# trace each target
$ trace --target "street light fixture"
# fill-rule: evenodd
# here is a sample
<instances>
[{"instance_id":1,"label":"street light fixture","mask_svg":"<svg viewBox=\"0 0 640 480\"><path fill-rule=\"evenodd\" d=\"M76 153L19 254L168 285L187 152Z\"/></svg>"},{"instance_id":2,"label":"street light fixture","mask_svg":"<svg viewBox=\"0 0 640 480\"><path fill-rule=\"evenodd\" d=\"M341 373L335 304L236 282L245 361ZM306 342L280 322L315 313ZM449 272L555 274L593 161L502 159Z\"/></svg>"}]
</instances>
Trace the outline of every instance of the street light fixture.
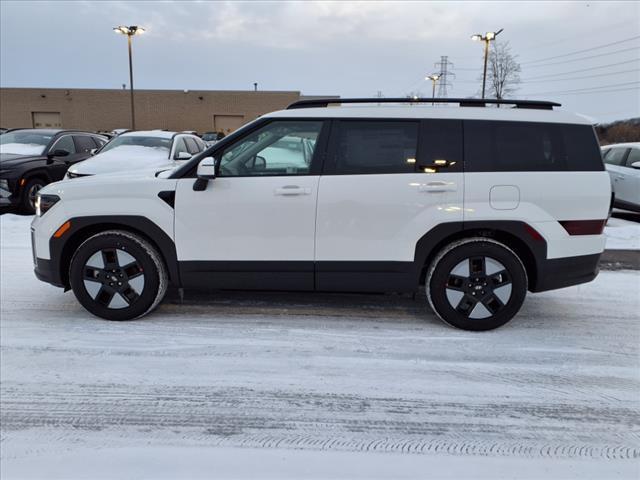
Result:
<instances>
[{"instance_id":1,"label":"street light fixture","mask_svg":"<svg viewBox=\"0 0 640 480\"><path fill-rule=\"evenodd\" d=\"M432 99L436 98L435 97L435 92L436 82L440 79L441 75L442 74L433 74L426 77L425 80L431 80L432 82ZM434 105L434 103L432 100L432 105Z\"/></svg>"},{"instance_id":2,"label":"street light fixture","mask_svg":"<svg viewBox=\"0 0 640 480\"><path fill-rule=\"evenodd\" d=\"M501 29L496 32L487 32L485 35L477 34L472 35L471 38L474 41L481 41L485 42L484 55L483 84L482 85L482 99L486 98L485 97L485 91L486 79L487 65L489 45L491 41L495 40L495 37L503 31L503 29Z\"/></svg>"},{"instance_id":3,"label":"street light fixture","mask_svg":"<svg viewBox=\"0 0 640 480\"><path fill-rule=\"evenodd\" d=\"M135 120L134 97L133 72L132 61L132 36L139 35L145 33L146 30L140 26L123 26L113 27L113 32L127 36L128 44L129 65L130 83L131 118L131 124L132 130L135 130Z\"/></svg>"}]
</instances>

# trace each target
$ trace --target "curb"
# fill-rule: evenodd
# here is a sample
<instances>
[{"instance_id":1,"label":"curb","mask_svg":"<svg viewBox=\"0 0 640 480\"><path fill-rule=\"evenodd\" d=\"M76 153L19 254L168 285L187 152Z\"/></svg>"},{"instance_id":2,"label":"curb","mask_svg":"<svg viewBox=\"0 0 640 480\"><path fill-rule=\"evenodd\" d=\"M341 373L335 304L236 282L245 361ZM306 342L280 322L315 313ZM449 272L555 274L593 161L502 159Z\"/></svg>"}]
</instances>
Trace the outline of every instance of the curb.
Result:
<instances>
[{"instance_id":1,"label":"curb","mask_svg":"<svg viewBox=\"0 0 640 480\"><path fill-rule=\"evenodd\" d=\"M603 270L621 270L625 269L636 270L640 270L640 250L605 250L601 256L599 266Z\"/></svg>"}]
</instances>

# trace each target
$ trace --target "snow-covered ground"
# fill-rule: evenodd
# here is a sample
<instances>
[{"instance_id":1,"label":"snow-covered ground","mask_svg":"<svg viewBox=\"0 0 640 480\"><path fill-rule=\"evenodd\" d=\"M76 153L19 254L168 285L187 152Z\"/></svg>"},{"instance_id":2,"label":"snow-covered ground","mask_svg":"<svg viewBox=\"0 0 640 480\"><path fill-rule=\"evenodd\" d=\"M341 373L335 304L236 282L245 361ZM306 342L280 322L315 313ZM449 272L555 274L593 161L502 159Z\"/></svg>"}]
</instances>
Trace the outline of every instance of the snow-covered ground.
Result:
<instances>
[{"instance_id":1,"label":"snow-covered ground","mask_svg":"<svg viewBox=\"0 0 640 480\"><path fill-rule=\"evenodd\" d=\"M619 218L611 217L608 221L605 227L605 232L607 237L606 248L613 250L617 249L640 250L640 223L630 221Z\"/></svg>"},{"instance_id":2,"label":"snow-covered ground","mask_svg":"<svg viewBox=\"0 0 640 480\"><path fill-rule=\"evenodd\" d=\"M516 320L493 332L471 333L451 329L437 320L422 300L399 296L330 295L228 292L206 295L187 292L183 306L172 296L151 316L132 322L107 322L90 316L76 302L73 295L37 281L32 272L28 217L0 216L0 366L0 478L316 478L639 478L640 466L640 271L602 272L594 283L529 297Z\"/></svg>"}]
</instances>

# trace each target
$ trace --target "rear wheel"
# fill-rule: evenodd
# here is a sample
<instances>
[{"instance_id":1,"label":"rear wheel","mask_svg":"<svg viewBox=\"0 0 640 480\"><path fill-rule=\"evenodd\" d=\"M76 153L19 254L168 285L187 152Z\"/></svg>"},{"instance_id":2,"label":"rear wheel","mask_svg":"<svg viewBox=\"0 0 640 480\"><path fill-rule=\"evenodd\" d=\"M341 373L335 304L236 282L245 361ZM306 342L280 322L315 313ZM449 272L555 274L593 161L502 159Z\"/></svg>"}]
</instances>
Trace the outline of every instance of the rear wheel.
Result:
<instances>
[{"instance_id":1,"label":"rear wheel","mask_svg":"<svg viewBox=\"0 0 640 480\"><path fill-rule=\"evenodd\" d=\"M39 190L43 188L46 184L43 180L39 179L34 179L29 181L28 181L23 190L21 202L21 209L23 213L30 214L35 214L35 203L37 194Z\"/></svg>"},{"instance_id":2,"label":"rear wheel","mask_svg":"<svg viewBox=\"0 0 640 480\"><path fill-rule=\"evenodd\" d=\"M110 320L128 320L142 316L154 309L165 295L168 283L167 271L161 256L151 244L139 236L129 232L113 230L97 234L85 241L76 251L71 262L69 275L72 289L79 302L92 314Z\"/></svg>"},{"instance_id":3,"label":"rear wheel","mask_svg":"<svg viewBox=\"0 0 640 480\"><path fill-rule=\"evenodd\" d=\"M506 246L494 240L480 237L456 241L441 251L430 265L426 279L426 291L429 302L435 313L446 323L461 329L478 331L494 329L507 323L519 310L525 298L527 289L527 277L525 268L516 254Z\"/></svg>"}]
</instances>

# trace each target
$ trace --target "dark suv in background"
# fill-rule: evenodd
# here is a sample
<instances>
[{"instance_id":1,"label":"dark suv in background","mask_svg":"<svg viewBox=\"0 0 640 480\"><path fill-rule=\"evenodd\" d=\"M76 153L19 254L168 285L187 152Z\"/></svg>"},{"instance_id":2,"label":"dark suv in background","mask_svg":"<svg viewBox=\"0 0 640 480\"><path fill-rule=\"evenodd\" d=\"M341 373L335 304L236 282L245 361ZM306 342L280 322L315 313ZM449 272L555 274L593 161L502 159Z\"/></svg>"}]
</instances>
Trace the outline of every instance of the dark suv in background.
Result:
<instances>
[{"instance_id":1,"label":"dark suv in background","mask_svg":"<svg viewBox=\"0 0 640 480\"><path fill-rule=\"evenodd\" d=\"M88 158L93 150L99 148L107 142L107 137L88 132L54 129L16 129L0 135L0 207L16 207L25 213L34 213L36 193L44 186L52 182L62 180L68 168L72 165Z\"/></svg>"}]
</instances>

